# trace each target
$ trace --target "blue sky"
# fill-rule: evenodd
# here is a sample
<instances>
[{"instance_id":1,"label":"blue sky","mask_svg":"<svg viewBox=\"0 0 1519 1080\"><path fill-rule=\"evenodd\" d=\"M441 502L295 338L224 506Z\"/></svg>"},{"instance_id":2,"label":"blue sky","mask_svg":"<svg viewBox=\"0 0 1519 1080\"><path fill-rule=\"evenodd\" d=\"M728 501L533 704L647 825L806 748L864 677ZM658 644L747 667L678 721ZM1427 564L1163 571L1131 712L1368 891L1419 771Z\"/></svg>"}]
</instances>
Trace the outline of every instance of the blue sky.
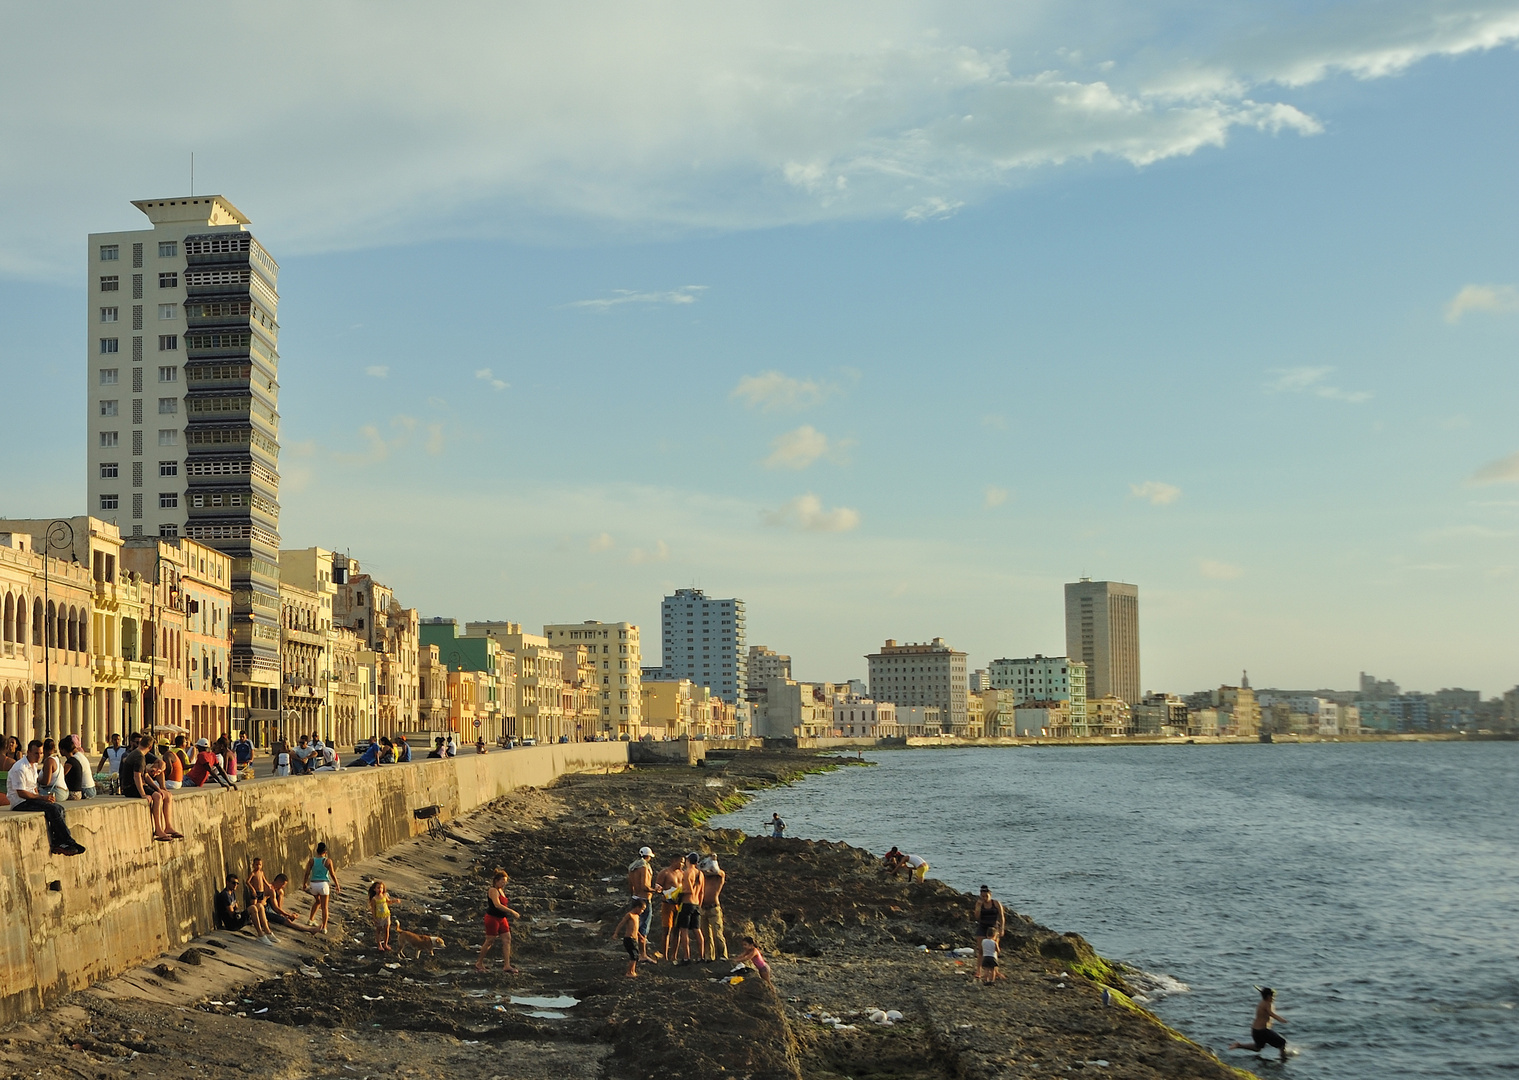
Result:
<instances>
[{"instance_id":1,"label":"blue sky","mask_svg":"<svg viewBox=\"0 0 1519 1080\"><path fill-rule=\"evenodd\" d=\"M454 8L424 24L401 5L274 7L243 47L262 76L233 121L217 100L161 96L153 64L103 72L83 59L105 41L185 57L207 47L172 5L129 19L106 7L86 27L18 8L0 50L2 189L12 210L0 220L0 368L8 461L0 513L76 513L84 500L80 266L85 233L137 225L129 199L183 193L193 148L198 188L231 197L280 261L284 542L347 548L427 615L545 621L633 619L655 660L659 596L682 584L748 600L750 638L792 653L801 677L846 678L883 639L947 638L974 661L1063 649L1061 583L1083 574L1139 584L1145 686L1186 691L1250 674L1257 685L1350 686L1361 669L1427 690L1458 684L1496 694L1519 681L1511 613L1519 596L1518 266L1518 4L1387 3L867 6L770 6L743 14L700 7Z\"/></svg>"}]
</instances>

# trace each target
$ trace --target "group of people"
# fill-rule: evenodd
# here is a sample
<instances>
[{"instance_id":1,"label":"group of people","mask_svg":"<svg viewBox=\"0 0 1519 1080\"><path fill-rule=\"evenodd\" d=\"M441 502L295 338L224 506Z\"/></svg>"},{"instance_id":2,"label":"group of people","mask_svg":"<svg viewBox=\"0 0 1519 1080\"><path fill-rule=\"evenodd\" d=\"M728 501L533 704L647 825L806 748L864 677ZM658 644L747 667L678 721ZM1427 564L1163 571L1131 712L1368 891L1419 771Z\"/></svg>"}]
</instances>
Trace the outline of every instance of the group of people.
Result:
<instances>
[{"instance_id":1,"label":"group of people","mask_svg":"<svg viewBox=\"0 0 1519 1080\"><path fill-rule=\"evenodd\" d=\"M272 927L279 926L293 931L317 934L326 933L329 924L331 895L341 887L326 843L320 843L306 864L301 889L311 895L311 907L303 924L300 917L286 908L285 894L291 879L283 872L270 879L265 872L262 858L252 858L246 884L237 874L229 874L224 885L215 898L215 921L218 929L231 933L248 927L260 941L270 946L279 944ZM246 904L239 902L240 885L246 889Z\"/></svg>"},{"instance_id":2,"label":"group of people","mask_svg":"<svg viewBox=\"0 0 1519 1080\"><path fill-rule=\"evenodd\" d=\"M898 877L901 872L905 870L910 880L920 882L925 880L930 867L928 861L920 856L902 852L894 845L883 857L883 871L893 878Z\"/></svg>"},{"instance_id":3,"label":"group of people","mask_svg":"<svg viewBox=\"0 0 1519 1080\"><path fill-rule=\"evenodd\" d=\"M677 966L730 959L724 927L721 897L727 876L715 855L695 852L674 855L656 875L653 868L654 851L645 845L627 869L628 907L612 933L621 940L629 959L627 977L637 977L637 965L667 958ZM746 937L736 961L751 964L768 981L769 969L753 940ZM659 908L662 949L650 954L649 945L656 903Z\"/></svg>"}]
</instances>

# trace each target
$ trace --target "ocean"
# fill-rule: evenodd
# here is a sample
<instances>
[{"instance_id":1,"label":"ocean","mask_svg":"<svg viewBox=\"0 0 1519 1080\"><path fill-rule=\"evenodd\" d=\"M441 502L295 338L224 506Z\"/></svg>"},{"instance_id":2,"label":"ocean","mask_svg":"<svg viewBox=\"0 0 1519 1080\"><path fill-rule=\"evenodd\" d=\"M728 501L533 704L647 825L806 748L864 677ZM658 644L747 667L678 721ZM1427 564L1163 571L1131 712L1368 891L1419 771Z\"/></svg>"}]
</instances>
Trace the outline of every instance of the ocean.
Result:
<instances>
[{"instance_id":1,"label":"ocean","mask_svg":"<svg viewBox=\"0 0 1519 1080\"><path fill-rule=\"evenodd\" d=\"M764 791L742 811L714 819L712 825L754 832L775 811L788 823L788 836L844 841L879 853L894 845L930 860L931 875L968 892L988 883L1005 904L1058 931L1078 931L1102 954L1147 972L1149 1007L1168 1023L1236 1064L1264 1072L1284 1069L1224 1048L1247 1035L1258 984L1273 986L1293 1056L1284 1070L1301 1080L1481 1077L1519 1073L1519 743L1374 743L1268 745L1000 748L866 752L875 765L813 776L789 788Z\"/></svg>"}]
</instances>

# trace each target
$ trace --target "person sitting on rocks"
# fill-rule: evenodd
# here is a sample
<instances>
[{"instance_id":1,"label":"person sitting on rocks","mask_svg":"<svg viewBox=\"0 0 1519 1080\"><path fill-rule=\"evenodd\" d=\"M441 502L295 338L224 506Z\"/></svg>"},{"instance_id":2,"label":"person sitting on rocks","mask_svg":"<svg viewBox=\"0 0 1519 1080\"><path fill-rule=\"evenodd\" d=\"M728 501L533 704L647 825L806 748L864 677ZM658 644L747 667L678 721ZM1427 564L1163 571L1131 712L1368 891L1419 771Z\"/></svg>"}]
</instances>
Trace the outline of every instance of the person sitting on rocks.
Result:
<instances>
[{"instance_id":1,"label":"person sitting on rocks","mask_svg":"<svg viewBox=\"0 0 1519 1080\"><path fill-rule=\"evenodd\" d=\"M239 909L237 895L240 879L235 875L228 875L225 888L217 893L215 900L215 919L217 928L224 931L234 932L242 929L249 924L249 914Z\"/></svg>"},{"instance_id":2,"label":"person sitting on rocks","mask_svg":"<svg viewBox=\"0 0 1519 1080\"><path fill-rule=\"evenodd\" d=\"M906 865L907 856L894 845L883 857L883 871L894 879Z\"/></svg>"},{"instance_id":3,"label":"person sitting on rocks","mask_svg":"<svg viewBox=\"0 0 1519 1080\"><path fill-rule=\"evenodd\" d=\"M12 766L7 775L7 794L13 811L42 812L45 817L52 854L70 856L82 854L86 849L74 840L67 827L64 810L52 796L41 793L38 777L38 764L42 758L43 743L39 740L31 740L28 745L26 755Z\"/></svg>"},{"instance_id":4,"label":"person sitting on rocks","mask_svg":"<svg viewBox=\"0 0 1519 1080\"><path fill-rule=\"evenodd\" d=\"M754 938L746 935L742 940L743 944L735 959L737 963L750 965L754 967L758 975L767 983L771 981L771 975L769 966L763 957Z\"/></svg>"}]
</instances>

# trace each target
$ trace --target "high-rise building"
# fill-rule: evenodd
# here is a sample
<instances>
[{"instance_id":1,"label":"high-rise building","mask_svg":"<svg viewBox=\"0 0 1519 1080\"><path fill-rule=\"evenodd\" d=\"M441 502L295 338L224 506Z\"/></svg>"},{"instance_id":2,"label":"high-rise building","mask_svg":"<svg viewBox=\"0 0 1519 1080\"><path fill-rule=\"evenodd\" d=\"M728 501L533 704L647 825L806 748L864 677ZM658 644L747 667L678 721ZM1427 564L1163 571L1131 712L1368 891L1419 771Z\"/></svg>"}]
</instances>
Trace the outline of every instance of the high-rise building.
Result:
<instances>
[{"instance_id":1,"label":"high-rise building","mask_svg":"<svg viewBox=\"0 0 1519 1080\"><path fill-rule=\"evenodd\" d=\"M632 739L640 739L647 729L642 717L642 676L640 630L637 625L624 622L607 624L592 619L582 623L545 625L544 637L550 648L584 644L601 680L601 731L613 738L625 735ZM583 737L592 737L592 732L583 732Z\"/></svg>"},{"instance_id":2,"label":"high-rise building","mask_svg":"<svg viewBox=\"0 0 1519 1080\"><path fill-rule=\"evenodd\" d=\"M1131 584L1082 578L1079 582L1065 584L1066 633L1068 657L1086 664L1088 700L1115 695L1131 705L1140 702L1141 689L1137 597L1137 587Z\"/></svg>"},{"instance_id":3,"label":"high-rise building","mask_svg":"<svg viewBox=\"0 0 1519 1080\"><path fill-rule=\"evenodd\" d=\"M890 702L898 706L898 718L905 724L903 709L917 706L938 708L946 731L961 731L967 722L969 688L965 653L949 648L942 638L935 638L929 644L899 643L887 638L880 653L867 655L870 696L873 700Z\"/></svg>"},{"instance_id":4,"label":"high-rise building","mask_svg":"<svg viewBox=\"0 0 1519 1080\"><path fill-rule=\"evenodd\" d=\"M735 705L744 700L747 686L745 639L745 605L741 599L710 599L700 588L678 589L662 601L661 669L666 680L689 679L695 685L710 687L724 701Z\"/></svg>"},{"instance_id":5,"label":"high-rise building","mask_svg":"<svg viewBox=\"0 0 1519 1080\"><path fill-rule=\"evenodd\" d=\"M149 229L90 235L87 262L88 486L90 511L118 524L124 537L186 536L218 549L232 558L234 725L255 721L255 736L267 737L268 723L278 716L281 672L279 624L277 264L247 230L249 220L221 195L133 201L152 223Z\"/></svg>"}]
</instances>

